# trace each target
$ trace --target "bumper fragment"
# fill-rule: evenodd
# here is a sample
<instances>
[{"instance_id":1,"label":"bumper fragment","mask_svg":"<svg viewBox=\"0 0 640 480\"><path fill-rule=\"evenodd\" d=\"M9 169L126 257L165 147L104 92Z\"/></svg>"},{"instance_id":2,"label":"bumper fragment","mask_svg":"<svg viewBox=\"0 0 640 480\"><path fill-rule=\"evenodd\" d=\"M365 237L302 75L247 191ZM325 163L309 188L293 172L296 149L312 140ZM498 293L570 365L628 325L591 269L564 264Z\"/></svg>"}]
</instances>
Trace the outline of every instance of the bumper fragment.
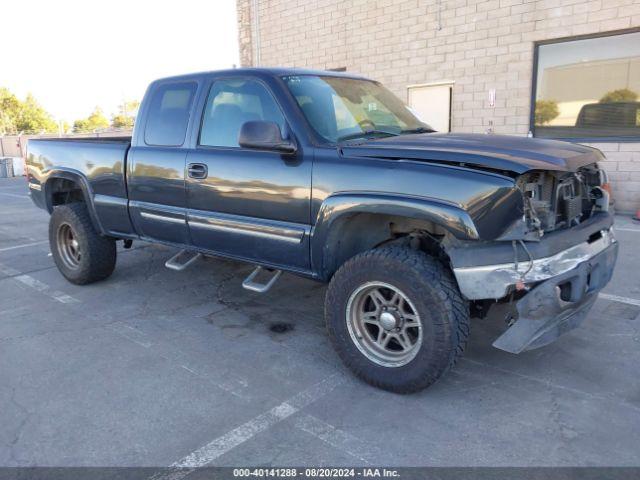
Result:
<instances>
[{"instance_id":1,"label":"bumper fragment","mask_svg":"<svg viewBox=\"0 0 640 480\"><path fill-rule=\"evenodd\" d=\"M517 353L547 345L564 333L578 326L584 319L597 298L598 293L611 279L618 252L618 245L615 241L599 253L580 263L575 267L536 286L516 303L518 318L515 323L492 343L494 347L513 353Z\"/></svg>"},{"instance_id":2,"label":"bumper fragment","mask_svg":"<svg viewBox=\"0 0 640 480\"><path fill-rule=\"evenodd\" d=\"M468 300L497 299L505 297L514 285L521 280L526 284L541 282L563 274L575 268L580 264L596 256L616 243L612 228L600 230L600 237L591 242L587 241L580 243L549 257L539 258L528 261L521 261L516 264L510 263L454 268L454 273L461 292Z\"/></svg>"}]
</instances>

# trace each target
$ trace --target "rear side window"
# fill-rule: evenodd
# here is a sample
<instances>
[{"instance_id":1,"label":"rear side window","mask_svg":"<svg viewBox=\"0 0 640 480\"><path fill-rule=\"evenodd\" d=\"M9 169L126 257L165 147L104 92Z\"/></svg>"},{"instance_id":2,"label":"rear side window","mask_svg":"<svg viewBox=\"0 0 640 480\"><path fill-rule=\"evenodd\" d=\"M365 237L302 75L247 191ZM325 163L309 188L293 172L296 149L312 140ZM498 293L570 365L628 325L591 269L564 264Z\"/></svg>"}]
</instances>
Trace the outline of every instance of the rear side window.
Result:
<instances>
[{"instance_id":1,"label":"rear side window","mask_svg":"<svg viewBox=\"0 0 640 480\"><path fill-rule=\"evenodd\" d=\"M257 81L249 79L229 79L216 81L211 88L207 101L202 123L200 138L200 145L228 147L239 147L238 138L241 127L245 122L258 120L275 122L283 132L284 126L284 118L273 97L262 84Z\"/></svg>"},{"instance_id":2,"label":"rear side window","mask_svg":"<svg viewBox=\"0 0 640 480\"><path fill-rule=\"evenodd\" d=\"M196 82L183 82L181 83L165 84L156 89L152 96L145 131L145 143L149 145L164 146L181 146L184 142L191 108L197 87Z\"/></svg>"}]
</instances>

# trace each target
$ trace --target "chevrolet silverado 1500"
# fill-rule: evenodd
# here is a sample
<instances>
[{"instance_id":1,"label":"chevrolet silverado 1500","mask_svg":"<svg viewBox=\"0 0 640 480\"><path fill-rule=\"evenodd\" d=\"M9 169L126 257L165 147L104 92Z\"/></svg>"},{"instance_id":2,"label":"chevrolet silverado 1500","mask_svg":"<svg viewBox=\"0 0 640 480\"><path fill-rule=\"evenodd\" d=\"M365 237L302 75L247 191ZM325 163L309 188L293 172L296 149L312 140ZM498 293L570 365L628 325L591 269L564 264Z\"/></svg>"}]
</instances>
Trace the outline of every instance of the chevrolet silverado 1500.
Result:
<instances>
[{"instance_id":1,"label":"chevrolet silverado 1500","mask_svg":"<svg viewBox=\"0 0 640 480\"><path fill-rule=\"evenodd\" d=\"M545 345L580 323L610 278L617 255L605 175L597 166L603 155L594 148L555 141L510 136L437 133L417 118L404 104L379 83L355 75L290 69L237 69L160 79L149 85L131 138L30 140L28 148L28 181L33 202L51 213L49 233L52 255L61 273L72 283L85 284L107 278L116 266L116 241L144 240L178 247L182 251L166 265L181 270L201 254L228 257L257 265L243 285L253 291L266 292L283 270L328 283L324 312L329 335L340 357L358 376L379 387L398 392L413 392L433 383L454 364L464 349L472 316L481 318L494 303L508 310L505 329L493 346L514 353Z\"/></svg>"}]
</instances>

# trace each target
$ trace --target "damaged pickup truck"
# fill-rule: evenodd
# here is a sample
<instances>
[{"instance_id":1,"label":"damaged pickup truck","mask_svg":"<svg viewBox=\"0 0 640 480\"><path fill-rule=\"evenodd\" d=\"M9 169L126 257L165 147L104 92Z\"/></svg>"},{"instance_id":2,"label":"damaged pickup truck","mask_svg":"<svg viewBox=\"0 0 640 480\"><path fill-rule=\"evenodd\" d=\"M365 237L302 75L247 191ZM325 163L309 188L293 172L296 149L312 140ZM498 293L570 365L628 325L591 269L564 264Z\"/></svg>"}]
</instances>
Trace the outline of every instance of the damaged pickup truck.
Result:
<instances>
[{"instance_id":1,"label":"damaged pickup truck","mask_svg":"<svg viewBox=\"0 0 640 480\"><path fill-rule=\"evenodd\" d=\"M182 270L201 255L223 256L257 265L242 285L253 291L266 292L284 271L328 283L324 312L329 335L340 357L359 377L376 386L396 392L413 392L429 386L450 369L464 350L472 317L482 317L496 304L509 311L504 331L492 345L514 354L547 344L582 321L611 276L619 248L613 234L606 177L597 164L604 156L596 149L569 143L509 136L436 133L381 84L358 76L328 72L282 69L236 69L161 79L148 88L131 138L30 140L28 148L28 181L33 202L51 213L49 232L51 251L61 273L72 283L85 284L108 278L116 265L116 242L141 240L176 246L182 251L166 263L171 269Z\"/></svg>"}]
</instances>

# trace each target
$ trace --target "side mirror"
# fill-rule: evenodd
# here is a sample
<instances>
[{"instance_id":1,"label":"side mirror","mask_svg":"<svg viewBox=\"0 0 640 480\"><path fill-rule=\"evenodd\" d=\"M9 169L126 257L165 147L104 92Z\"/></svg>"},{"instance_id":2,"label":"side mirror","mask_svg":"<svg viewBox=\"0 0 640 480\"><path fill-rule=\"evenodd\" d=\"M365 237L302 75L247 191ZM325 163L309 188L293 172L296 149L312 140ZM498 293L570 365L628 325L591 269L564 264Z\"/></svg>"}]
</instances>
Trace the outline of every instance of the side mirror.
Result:
<instances>
[{"instance_id":1,"label":"side mirror","mask_svg":"<svg viewBox=\"0 0 640 480\"><path fill-rule=\"evenodd\" d=\"M239 135L238 142L240 147L253 149L277 151L286 154L292 154L296 152L296 147L294 143L288 140L283 139L279 126L275 122L265 121L248 121L242 125Z\"/></svg>"}]
</instances>

